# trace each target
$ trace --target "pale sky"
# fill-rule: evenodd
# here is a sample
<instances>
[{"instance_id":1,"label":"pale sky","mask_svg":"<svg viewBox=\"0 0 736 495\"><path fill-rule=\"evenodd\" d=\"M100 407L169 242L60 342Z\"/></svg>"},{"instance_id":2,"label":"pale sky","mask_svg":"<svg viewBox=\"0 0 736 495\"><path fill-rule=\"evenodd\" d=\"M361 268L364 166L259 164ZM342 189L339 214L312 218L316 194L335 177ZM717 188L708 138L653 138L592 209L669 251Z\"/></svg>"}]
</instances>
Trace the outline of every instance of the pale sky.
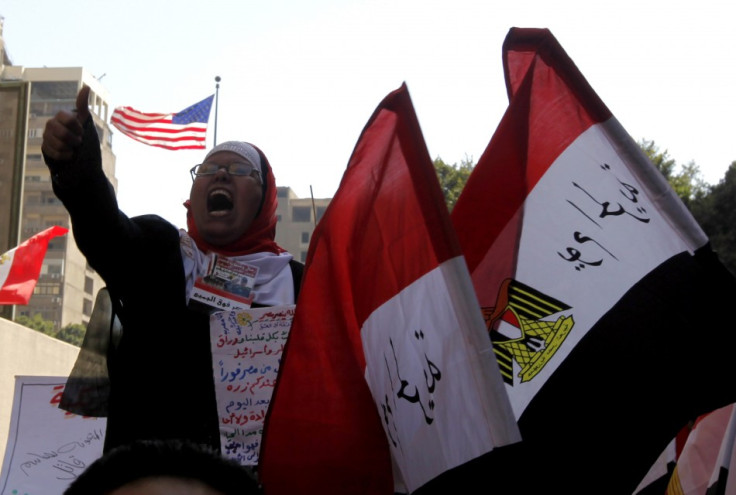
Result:
<instances>
[{"instance_id":1,"label":"pale sky","mask_svg":"<svg viewBox=\"0 0 736 495\"><path fill-rule=\"evenodd\" d=\"M528 0L502 3L489 0L276 0L264 1L124 0L1 0L0 15L4 17L4 39L13 64L29 67L83 67L101 80L110 93L111 107L127 105L145 112L177 112L215 92L215 76L221 76L216 141L247 140L259 146L269 158L279 186L289 186L300 196L333 197L361 130L382 98L406 81L430 154L449 163L479 159L508 105L501 62L502 42L511 27L549 28L608 107L636 141L650 138L679 163L696 162L707 182L717 184L736 155L736 31L733 27L736 5L732 0L671 1L621 0L616 2ZM203 158L205 151L168 151L143 145L116 132L113 139L121 207L127 214L158 213L178 226L184 225L184 202L191 186L188 169ZM213 144L214 108L208 135L208 147Z\"/></svg>"}]
</instances>

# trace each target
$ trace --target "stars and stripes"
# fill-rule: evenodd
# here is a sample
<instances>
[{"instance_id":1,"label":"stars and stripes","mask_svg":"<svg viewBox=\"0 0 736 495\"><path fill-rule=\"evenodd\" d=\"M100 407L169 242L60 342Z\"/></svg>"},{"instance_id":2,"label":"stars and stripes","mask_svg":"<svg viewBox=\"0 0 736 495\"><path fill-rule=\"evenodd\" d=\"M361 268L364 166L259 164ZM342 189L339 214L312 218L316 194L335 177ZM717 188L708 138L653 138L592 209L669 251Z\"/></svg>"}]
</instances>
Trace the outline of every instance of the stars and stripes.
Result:
<instances>
[{"instance_id":1,"label":"stars and stripes","mask_svg":"<svg viewBox=\"0 0 736 495\"><path fill-rule=\"evenodd\" d=\"M112 114L111 123L124 134L129 137L145 144L171 150L190 149L204 149L209 117L215 95L211 95L203 100L177 113L148 113L139 111L129 106L117 107Z\"/></svg>"}]
</instances>

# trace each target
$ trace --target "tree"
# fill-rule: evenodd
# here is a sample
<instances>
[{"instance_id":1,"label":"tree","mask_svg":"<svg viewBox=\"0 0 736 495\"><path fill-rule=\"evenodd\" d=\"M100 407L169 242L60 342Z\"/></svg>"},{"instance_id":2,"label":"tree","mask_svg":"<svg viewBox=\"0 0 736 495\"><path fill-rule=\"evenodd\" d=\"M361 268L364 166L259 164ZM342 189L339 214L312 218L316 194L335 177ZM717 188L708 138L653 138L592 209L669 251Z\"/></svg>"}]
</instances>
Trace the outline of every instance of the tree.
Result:
<instances>
[{"instance_id":1,"label":"tree","mask_svg":"<svg viewBox=\"0 0 736 495\"><path fill-rule=\"evenodd\" d=\"M732 162L723 179L716 185L709 185L701 177L698 166L692 161L680 167L679 173L675 173L676 161L669 156L667 150L660 152L654 141L643 140L639 142L641 148L666 179L691 212L709 239L712 246L725 266L736 275L736 220L736 161Z\"/></svg>"},{"instance_id":2,"label":"tree","mask_svg":"<svg viewBox=\"0 0 736 495\"><path fill-rule=\"evenodd\" d=\"M17 323L50 336L54 336L56 332L54 328L54 322L47 320L46 321L40 313L36 313L30 317L24 315L20 315L15 318L16 323Z\"/></svg>"},{"instance_id":3,"label":"tree","mask_svg":"<svg viewBox=\"0 0 736 495\"><path fill-rule=\"evenodd\" d=\"M449 211L451 212L474 167L473 160L467 157L459 164L448 165L439 156L433 161L434 167L437 172L443 194Z\"/></svg>"},{"instance_id":4,"label":"tree","mask_svg":"<svg viewBox=\"0 0 736 495\"><path fill-rule=\"evenodd\" d=\"M81 324L68 324L60 330L58 332L55 336L58 339L79 347L81 347L84 337L86 331L86 327Z\"/></svg>"},{"instance_id":5,"label":"tree","mask_svg":"<svg viewBox=\"0 0 736 495\"><path fill-rule=\"evenodd\" d=\"M680 165L680 172L675 172L676 161L670 157L667 150L660 152L658 147L653 140L642 139L638 144L654 165L660 171L679 197L682 199L686 206L690 207L693 201L701 199L708 194L709 185L703 180L698 166L692 161L685 165Z\"/></svg>"},{"instance_id":6,"label":"tree","mask_svg":"<svg viewBox=\"0 0 736 495\"><path fill-rule=\"evenodd\" d=\"M15 322L22 325L57 339L77 346L81 346L87 328L81 324L69 324L59 330L56 330L52 321L45 320L40 313L36 313L31 317L20 315L16 317Z\"/></svg>"},{"instance_id":7,"label":"tree","mask_svg":"<svg viewBox=\"0 0 736 495\"><path fill-rule=\"evenodd\" d=\"M709 193L693 202L691 209L693 215L708 236L712 246L725 266L736 276L736 221L736 161L733 161L722 180L717 184L711 187Z\"/></svg>"}]
</instances>

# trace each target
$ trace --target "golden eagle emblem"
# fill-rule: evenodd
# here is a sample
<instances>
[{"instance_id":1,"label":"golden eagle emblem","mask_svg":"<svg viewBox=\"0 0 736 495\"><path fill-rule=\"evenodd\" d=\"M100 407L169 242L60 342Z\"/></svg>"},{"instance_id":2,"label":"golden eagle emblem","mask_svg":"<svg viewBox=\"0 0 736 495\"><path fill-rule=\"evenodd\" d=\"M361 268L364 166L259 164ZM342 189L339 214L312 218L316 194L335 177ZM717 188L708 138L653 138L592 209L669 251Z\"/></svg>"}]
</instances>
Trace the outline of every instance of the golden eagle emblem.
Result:
<instances>
[{"instance_id":1,"label":"golden eagle emblem","mask_svg":"<svg viewBox=\"0 0 736 495\"><path fill-rule=\"evenodd\" d=\"M486 307L482 308L486 326L489 332L502 376L506 383L513 386L515 382L527 382L536 376L556 352L574 326L573 317L563 315L550 320L550 316L571 309L567 305L513 279L506 279L501 285L495 307ZM515 363L519 372L513 372Z\"/></svg>"}]
</instances>

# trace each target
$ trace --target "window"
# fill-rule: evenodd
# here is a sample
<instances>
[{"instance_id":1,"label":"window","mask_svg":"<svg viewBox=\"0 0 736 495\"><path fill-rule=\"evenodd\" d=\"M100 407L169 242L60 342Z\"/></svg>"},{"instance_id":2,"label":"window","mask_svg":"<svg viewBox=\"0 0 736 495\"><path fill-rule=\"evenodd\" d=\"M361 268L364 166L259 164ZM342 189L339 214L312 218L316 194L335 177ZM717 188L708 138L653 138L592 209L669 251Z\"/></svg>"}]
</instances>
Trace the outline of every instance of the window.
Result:
<instances>
[{"instance_id":1,"label":"window","mask_svg":"<svg viewBox=\"0 0 736 495\"><path fill-rule=\"evenodd\" d=\"M65 219L56 217L57 218L49 217L45 217L47 218L44 222L45 228L56 226L60 226L66 228L68 228L67 222Z\"/></svg>"},{"instance_id":2,"label":"window","mask_svg":"<svg viewBox=\"0 0 736 495\"><path fill-rule=\"evenodd\" d=\"M321 219L325 212L327 208L326 206L318 206L317 209L317 221L321 220Z\"/></svg>"},{"instance_id":3,"label":"window","mask_svg":"<svg viewBox=\"0 0 736 495\"><path fill-rule=\"evenodd\" d=\"M33 293L39 295L60 295L60 289L59 284L47 283L38 283L34 289Z\"/></svg>"},{"instance_id":4,"label":"window","mask_svg":"<svg viewBox=\"0 0 736 495\"><path fill-rule=\"evenodd\" d=\"M99 124L95 123L95 128L97 132L99 141L101 142L105 142L104 137L104 129Z\"/></svg>"},{"instance_id":5,"label":"window","mask_svg":"<svg viewBox=\"0 0 736 495\"><path fill-rule=\"evenodd\" d=\"M305 264L307 256L307 251L301 251L300 254L300 261Z\"/></svg>"},{"instance_id":6,"label":"window","mask_svg":"<svg viewBox=\"0 0 736 495\"><path fill-rule=\"evenodd\" d=\"M34 81L31 86L31 95L33 99L48 101L53 101L61 99L66 99L75 102L78 90L78 83L75 81Z\"/></svg>"},{"instance_id":7,"label":"window","mask_svg":"<svg viewBox=\"0 0 736 495\"><path fill-rule=\"evenodd\" d=\"M84 289L85 293L92 295L93 293L94 282L92 278L90 277L85 276L85 285Z\"/></svg>"},{"instance_id":8,"label":"window","mask_svg":"<svg viewBox=\"0 0 736 495\"><path fill-rule=\"evenodd\" d=\"M310 207L306 206L294 206L292 210L292 220L295 222L309 222L311 219L311 211Z\"/></svg>"},{"instance_id":9,"label":"window","mask_svg":"<svg viewBox=\"0 0 736 495\"><path fill-rule=\"evenodd\" d=\"M62 251L65 249L66 245L66 239L62 237L61 239L57 237L49 242L47 250L50 251Z\"/></svg>"},{"instance_id":10,"label":"window","mask_svg":"<svg viewBox=\"0 0 736 495\"><path fill-rule=\"evenodd\" d=\"M83 303L83 307L82 311L85 316L90 316L92 312L92 306L93 308L92 300L84 298Z\"/></svg>"},{"instance_id":11,"label":"window","mask_svg":"<svg viewBox=\"0 0 736 495\"><path fill-rule=\"evenodd\" d=\"M302 232L301 235L301 242L304 243L308 243L309 241L309 232Z\"/></svg>"},{"instance_id":12,"label":"window","mask_svg":"<svg viewBox=\"0 0 736 495\"><path fill-rule=\"evenodd\" d=\"M41 274L46 275L54 279L61 279L64 272L63 269L63 260L59 259L45 259L41 270Z\"/></svg>"},{"instance_id":13,"label":"window","mask_svg":"<svg viewBox=\"0 0 736 495\"><path fill-rule=\"evenodd\" d=\"M39 117L44 116L52 116L61 110L67 110L74 107L79 86L77 81L40 81L31 83L31 113Z\"/></svg>"}]
</instances>

